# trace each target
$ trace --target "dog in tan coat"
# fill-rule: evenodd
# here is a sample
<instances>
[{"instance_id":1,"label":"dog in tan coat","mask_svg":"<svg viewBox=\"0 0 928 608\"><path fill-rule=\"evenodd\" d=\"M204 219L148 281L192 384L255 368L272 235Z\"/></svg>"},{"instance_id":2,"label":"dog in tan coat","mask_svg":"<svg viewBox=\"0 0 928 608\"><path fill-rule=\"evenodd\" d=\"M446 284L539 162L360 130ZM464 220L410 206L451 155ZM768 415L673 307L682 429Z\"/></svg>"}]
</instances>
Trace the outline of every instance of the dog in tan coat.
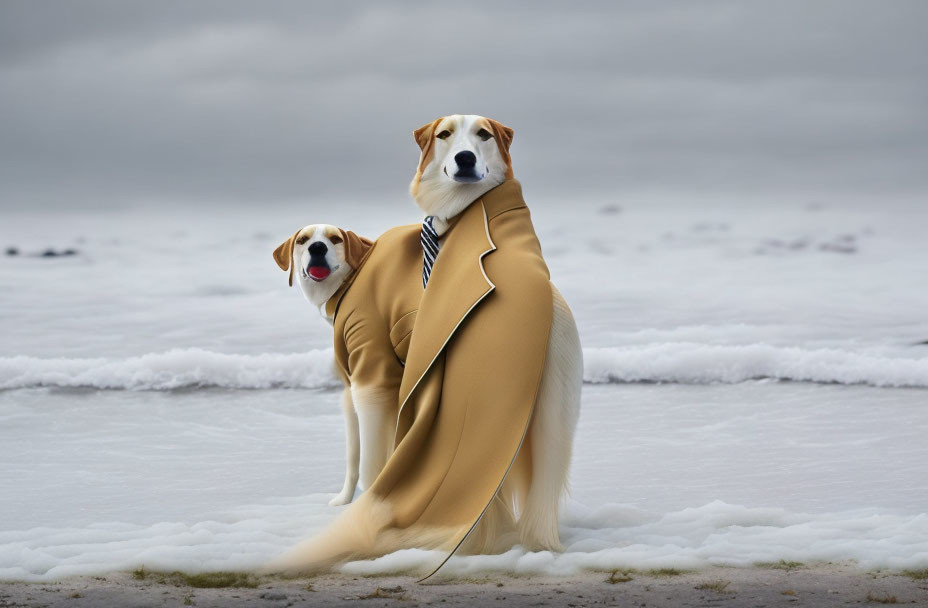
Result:
<instances>
[{"instance_id":1,"label":"dog in tan coat","mask_svg":"<svg viewBox=\"0 0 928 608\"><path fill-rule=\"evenodd\" d=\"M551 284L553 296L553 311L541 384L527 436L531 449L530 462L521 467L515 466L509 473L506 486L524 488L518 501L520 542L529 549L560 549L558 525L559 505L567 490L574 431L579 415L582 378L582 352L576 324L569 308L558 290ZM483 196L513 178L510 148L514 134L512 129L492 119L475 115L450 115L435 120L415 130L413 135L421 150L419 162L409 190L424 214L434 217L434 229L442 239L452 230L455 219ZM435 272L441 272L439 261Z\"/></svg>"},{"instance_id":2,"label":"dog in tan coat","mask_svg":"<svg viewBox=\"0 0 928 608\"><path fill-rule=\"evenodd\" d=\"M420 263L418 226L402 226L389 230L374 243L349 231L327 224L313 224L300 229L274 251L274 259L282 270L289 271L292 286L294 274L305 297L333 327L336 370L345 384L341 399L346 428L346 473L343 488L328 504L335 506L351 503L359 481L362 489L369 488L392 453L396 423L398 394L405 359L422 290L417 273L408 269Z\"/></svg>"}]
</instances>

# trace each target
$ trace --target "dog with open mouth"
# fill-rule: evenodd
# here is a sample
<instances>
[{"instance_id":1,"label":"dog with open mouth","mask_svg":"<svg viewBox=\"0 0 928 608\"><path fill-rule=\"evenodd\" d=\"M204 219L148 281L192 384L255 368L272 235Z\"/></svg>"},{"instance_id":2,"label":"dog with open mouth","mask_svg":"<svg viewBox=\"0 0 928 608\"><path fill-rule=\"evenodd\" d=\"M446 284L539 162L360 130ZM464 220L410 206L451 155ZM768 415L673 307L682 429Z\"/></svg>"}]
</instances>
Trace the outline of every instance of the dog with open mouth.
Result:
<instances>
[{"instance_id":1,"label":"dog with open mouth","mask_svg":"<svg viewBox=\"0 0 928 608\"><path fill-rule=\"evenodd\" d=\"M415 269L420 261L418 225L395 228L382 235L376 243L333 225L313 224L301 228L274 251L273 257L282 270L288 271L291 287L295 276L304 296L333 327L336 370L345 384L341 399L346 428L346 473L342 491L328 503L333 506L351 503L359 482L362 489L368 489L384 466L393 450L399 391L405 359L422 290Z\"/></svg>"}]
</instances>

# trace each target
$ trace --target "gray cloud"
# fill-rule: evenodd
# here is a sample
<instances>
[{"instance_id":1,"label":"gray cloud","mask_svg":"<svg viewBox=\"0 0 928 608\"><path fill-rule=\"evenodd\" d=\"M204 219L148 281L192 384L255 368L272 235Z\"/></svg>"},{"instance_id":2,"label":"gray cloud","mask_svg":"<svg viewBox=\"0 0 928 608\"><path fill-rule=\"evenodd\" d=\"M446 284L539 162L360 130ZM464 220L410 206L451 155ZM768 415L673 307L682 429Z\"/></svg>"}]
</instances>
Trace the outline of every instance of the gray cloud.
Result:
<instances>
[{"instance_id":1,"label":"gray cloud","mask_svg":"<svg viewBox=\"0 0 928 608\"><path fill-rule=\"evenodd\" d=\"M648 191L702 195L923 196L928 190L928 35L928 4L920 1L666 2L519 2L466 4L257 2L6 1L0 5L0 205L6 208L46 205L74 207L192 200L201 204L287 200L325 195L361 199L402 196L418 156L410 131L441 114L460 112L490 115L515 128L515 172L533 192L609 197Z\"/></svg>"}]
</instances>

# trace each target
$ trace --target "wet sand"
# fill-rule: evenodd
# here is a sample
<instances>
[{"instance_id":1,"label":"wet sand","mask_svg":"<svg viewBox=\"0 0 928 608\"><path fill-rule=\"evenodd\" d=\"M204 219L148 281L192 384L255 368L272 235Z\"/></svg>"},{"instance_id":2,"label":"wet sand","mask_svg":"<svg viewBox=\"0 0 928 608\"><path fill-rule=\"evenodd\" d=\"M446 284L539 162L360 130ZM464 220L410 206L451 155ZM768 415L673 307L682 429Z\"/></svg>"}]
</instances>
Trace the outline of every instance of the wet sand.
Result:
<instances>
[{"instance_id":1,"label":"wet sand","mask_svg":"<svg viewBox=\"0 0 928 608\"><path fill-rule=\"evenodd\" d=\"M851 563L793 567L715 568L695 572L585 573L569 577L522 577L491 575L485 578L440 580L418 585L413 577L354 577L338 574L299 579L245 578L224 583L255 585L251 587L202 588L194 585L225 584L214 579L199 580L173 575L120 573L99 577L77 577L53 583L0 583L0 608L54 606L77 608L84 606L123 607L153 607L186 606L212 607L365 606L373 608L380 606L534 606L717 606L755 608L802 606L829 607L833 606L905 604L911 606L928 606L928 579L887 571L863 571Z\"/></svg>"}]
</instances>

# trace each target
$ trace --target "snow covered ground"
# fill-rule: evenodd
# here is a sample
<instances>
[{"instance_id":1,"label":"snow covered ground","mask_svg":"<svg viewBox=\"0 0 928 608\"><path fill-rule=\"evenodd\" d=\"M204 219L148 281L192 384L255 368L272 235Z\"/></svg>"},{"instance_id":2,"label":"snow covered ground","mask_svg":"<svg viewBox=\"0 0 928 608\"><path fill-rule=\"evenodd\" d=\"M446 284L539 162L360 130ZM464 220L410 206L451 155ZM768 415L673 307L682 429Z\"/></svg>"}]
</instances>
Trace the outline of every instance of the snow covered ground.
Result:
<instances>
[{"instance_id":1,"label":"snow covered ground","mask_svg":"<svg viewBox=\"0 0 928 608\"><path fill-rule=\"evenodd\" d=\"M586 568L692 566L790 560L858 560L863 566L928 567L928 364L928 249L924 241L928 204L830 205L813 201L743 205L716 202L586 201L567 207L536 199L525 189L552 274L578 318L585 349L587 381L572 473L573 496L561 526L567 553L464 557L449 562L450 571L570 572ZM342 423L329 366L331 331L287 283L269 253L302 224L327 221L374 236L391 225L418 219L410 202L289 205L206 213L173 207L107 214L3 214L0 248L17 247L19 256L0 256L0 580L37 580L139 567L194 570L254 567L326 523L337 510L325 505L343 475ZM343 568L365 573L425 569L437 556L413 550ZM35 257L48 248L78 250L67 257Z\"/></svg>"}]
</instances>

